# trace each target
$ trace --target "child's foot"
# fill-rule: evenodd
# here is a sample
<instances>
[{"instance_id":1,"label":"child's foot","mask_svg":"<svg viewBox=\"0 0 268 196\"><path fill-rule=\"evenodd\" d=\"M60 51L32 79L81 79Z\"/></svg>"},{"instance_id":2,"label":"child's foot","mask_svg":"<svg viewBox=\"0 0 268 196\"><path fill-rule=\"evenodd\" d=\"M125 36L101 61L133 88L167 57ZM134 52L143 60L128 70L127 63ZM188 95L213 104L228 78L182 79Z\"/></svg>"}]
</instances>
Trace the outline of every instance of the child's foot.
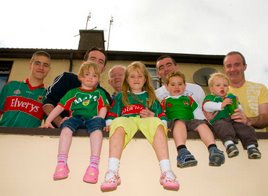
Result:
<instances>
[{"instance_id":1,"label":"child's foot","mask_svg":"<svg viewBox=\"0 0 268 196\"><path fill-rule=\"evenodd\" d=\"M58 164L56 167L53 177L54 180L59 180L67 178L69 173L69 169L67 164Z\"/></svg>"},{"instance_id":2,"label":"child's foot","mask_svg":"<svg viewBox=\"0 0 268 196\"><path fill-rule=\"evenodd\" d=\"M247 150L249 160L250 159L260 159L261 158L261 154L257 147L252 147Z\"/></svg>"},{"instance_id":3,"label":"child's foot","mask_svg":"<svg viewBox=\"0 0 268 196\"><path fill-rule=\"evenodd\" d=\"M197 161L193 155L185 148L179 150L179 155L177 157L177 167L183 168L186 167L195 166L197 165Z\"/></svg>"},{"instance_id":4,"label":"child's foot","mask_svg":"<svg viewBox=\"0 0 268 196\"><path fill-rule=\"evenodd\" d=\"M85 174L84 173L83 181L85 182L94 184L97 183L98 179L99 170L97 168L88 166L88 167Z\"/></svg>"},{"instance_id":5,"label":"child's foot","mask_svg":"<svg viewBox=\"0 0 268 196\"><path fill-rule=\"evenodd\" d=\"M227 146L226 152L229 158L231 158L237 156L239 153L239 151L235 144L231 144Z\"/></svg>"},{"instance_id":6,"label":"child's foot","mask_svg":"<svg viewBox=\"0 0 268 196\"><path fill-rule=\"evenodd\" d=\"M213 147L209 149L209 165L212 166L222 166L220 165L224 164L225 160L224 153L218 149L216 148L218 147Z\"/></svg>"},{"instance_id":7,"label":"child's foot","mask_svg":"<svg viewBox=\"0 0 268 196\"><path fill-rule=\"evenodd\" d=\"M168 172L163 172L161 175L160 179L160 183L163 187L164 188L168 190L172 190L176 191L179 190L180 185L179 184L174 173L171 171L166 171Z\"/></svg>"},{"instance_id":8,"label":"child's foot","mask_svg":"<svg viewBox=\"0 0 268 196\"><path fill-rule=\"evenodd\" d=\"M108 171L105 176L104 182L101 185L101 191L105 192L110 191L116 190L117 188L117 186L121 184L121 180L119 174L116 172L112 171Z\"/></svg>"}]
</instances>

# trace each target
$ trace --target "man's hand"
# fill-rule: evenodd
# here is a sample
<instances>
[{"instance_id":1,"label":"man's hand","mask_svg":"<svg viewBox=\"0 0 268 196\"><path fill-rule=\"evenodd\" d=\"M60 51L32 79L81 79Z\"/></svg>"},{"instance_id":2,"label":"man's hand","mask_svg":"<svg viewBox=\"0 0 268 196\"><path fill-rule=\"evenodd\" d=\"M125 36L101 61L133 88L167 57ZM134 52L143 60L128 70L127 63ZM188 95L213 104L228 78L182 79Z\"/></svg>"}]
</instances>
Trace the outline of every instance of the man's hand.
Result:
<instances>
[{"instance_id":1,"label":"man's hand","mask_svg":"<svg viewBox=\"0 0 268 196\"><path fill-rule=\"evenodd\" d=\"M231 119L232 119L236 122L238 122L251 126L251 123L245 114L241 109L235 109L234 114L231 115Z\"/></svg>"}]
</instances>

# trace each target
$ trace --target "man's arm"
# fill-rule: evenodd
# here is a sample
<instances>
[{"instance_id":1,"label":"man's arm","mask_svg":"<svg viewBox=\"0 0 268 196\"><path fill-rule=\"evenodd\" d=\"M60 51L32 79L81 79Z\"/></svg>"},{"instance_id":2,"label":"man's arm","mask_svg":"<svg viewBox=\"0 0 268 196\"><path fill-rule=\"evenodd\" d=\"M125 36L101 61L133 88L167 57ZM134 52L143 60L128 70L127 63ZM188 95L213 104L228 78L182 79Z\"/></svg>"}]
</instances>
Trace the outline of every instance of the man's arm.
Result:
<instances>
[{"instance_id":1,"label":"man's arm","mask_svg":"<svg viewBox=\"0 0 268 196\"><path fill-rule=\"evenodd\" d=\"M237 122L240 122L246 124L250 126L252 126L257 129L260 129L268 127L268 103L264 104L259 105L259 115L255 117L247 117L244 112L239 109L236 109L234 114L230 117Z\"/></svg>"},{"instance_id":2,"label":"man's arm","mask_svg":"<svg viewBox=\"0 0 268 196\"><path fill-rule=\"evenodd\" d=\"M268 103L263 104L259 105L259 115L255 117L249 117L247 118L248 122L247 124L253 126L255 128L260 129L268 127Z\"/></svg>"}]
</instances>

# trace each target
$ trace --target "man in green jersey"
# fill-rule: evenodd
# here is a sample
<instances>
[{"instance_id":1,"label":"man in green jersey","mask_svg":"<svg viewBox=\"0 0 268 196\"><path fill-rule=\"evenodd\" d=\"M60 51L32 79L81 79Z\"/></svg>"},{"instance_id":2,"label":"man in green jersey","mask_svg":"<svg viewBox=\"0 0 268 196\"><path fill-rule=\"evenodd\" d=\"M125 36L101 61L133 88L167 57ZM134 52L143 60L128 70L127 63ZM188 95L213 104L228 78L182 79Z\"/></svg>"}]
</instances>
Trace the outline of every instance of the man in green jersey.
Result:
<instances>
[{"instance_id":1,"label":"man in green jersey","mask_svg":"<svg viewBox=\"0 0 268 196\"><path fill-rule=\"evenodd\" d=\"M11 81L6 84L0 93L0 126L11 127L36 127L40 126L43 119L44 113L42 109L42 101L45 96L46 92L43 82L48 73L50 69L51 63L51 59L50 55L46 52L42 51L38 51L33 54L29 64L30 72L28 78L24 81Z\"/></svg>"}]
</instances>

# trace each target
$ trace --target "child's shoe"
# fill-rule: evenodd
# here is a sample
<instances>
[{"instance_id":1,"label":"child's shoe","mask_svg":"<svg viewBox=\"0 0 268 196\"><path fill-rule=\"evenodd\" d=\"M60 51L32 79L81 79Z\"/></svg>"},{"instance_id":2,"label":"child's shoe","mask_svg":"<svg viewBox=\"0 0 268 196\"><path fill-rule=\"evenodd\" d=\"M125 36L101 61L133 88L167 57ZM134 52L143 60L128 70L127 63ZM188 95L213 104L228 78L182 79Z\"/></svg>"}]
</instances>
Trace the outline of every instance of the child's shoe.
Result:
<instances>
[{"instance_id":1,"label":"child's shoe","mask_svg":"<svg viewBox=\"0 0 268 196\"><path fill-rule=\"evenodd\" d=\"M69 173L69 169L67 164L58 164L56 167L53 177L54 180L59 180L67 178Z\"/></svg>"},{"instance_id":2,"label":"child's shoe","mask_svg":"<svg viewBox=\"0 0 268 196\"><path fill-rule=\"evenodd\" d=\"M237 156L239 153L239 151L235 144L231 144L227 146L226 152L229 158L231 158Z\"/></svg>"},{"instance_id":3,"label":"child's shoe","mask_svg":"<svg viewBox=\"0 0 268 196\"><path fill-rule=\"evenodd\" d=\"M97 183L98 179L99 171L97 168L88 166L88 167L84 175L83 180L85 182L94 184Z\"/></svg>"},{"instance_id":4,"label":"child's shoe","mask_svg":"<svg viewBox=\"0 0 268 196\"><path fill-rule=\"evenodd\" d=\"M101 185L101 191L105 192L110 191L116 190L117 188L117 186L121 184L121 180L119 174L116 172L112 171L108 171L105 176L104 182Z\"/></svg>"},{"instance_id":5,"label":"child's shoe","mask_svg":"<svg viewBox=\"0 0 268 196\"><path fill-rule=\"evenodd\" d=\"M186 167L195 166L197 165L197 161L193 155L185 148L179 150L179 155L177 157L177 167L183 168Z\"/></svg>"},{"instance_id":6,"label":"child's shoe","mask_svg":"<svg viewBox=\"0 0 268 196\"><path fill-rule=\"evenodd\" d=\"M171 171L166 171L168 172L163 172L161 175L160 179L160 183L163 187L164 188L168 190L172 190L176 191L179 190L180 186L177 180L176 181L176 177L175 174Z\"/></svg>"},{"instance_id":7,"label":"child's shoe","mask_svg":"<svg viewBox=\"0 0 268 196\"><path fill-rule=\"evenodd\" d=\"M220 165L224 164L225 160L224 153L221 151L216 147L213 147L209 149L209 165L212 166L222 166Z\"/></svg>"},{"instance_id":8,"label":"child's shoe","mask_svg":"<svg viewBox=\"0 0 268 196\"><path fill-rule=\"evenodd\" d=\"M257 147L252 147L247 150L249 160L250 159L260 159L261 158L261 154Z\"/></svg>"}]
</instances>

